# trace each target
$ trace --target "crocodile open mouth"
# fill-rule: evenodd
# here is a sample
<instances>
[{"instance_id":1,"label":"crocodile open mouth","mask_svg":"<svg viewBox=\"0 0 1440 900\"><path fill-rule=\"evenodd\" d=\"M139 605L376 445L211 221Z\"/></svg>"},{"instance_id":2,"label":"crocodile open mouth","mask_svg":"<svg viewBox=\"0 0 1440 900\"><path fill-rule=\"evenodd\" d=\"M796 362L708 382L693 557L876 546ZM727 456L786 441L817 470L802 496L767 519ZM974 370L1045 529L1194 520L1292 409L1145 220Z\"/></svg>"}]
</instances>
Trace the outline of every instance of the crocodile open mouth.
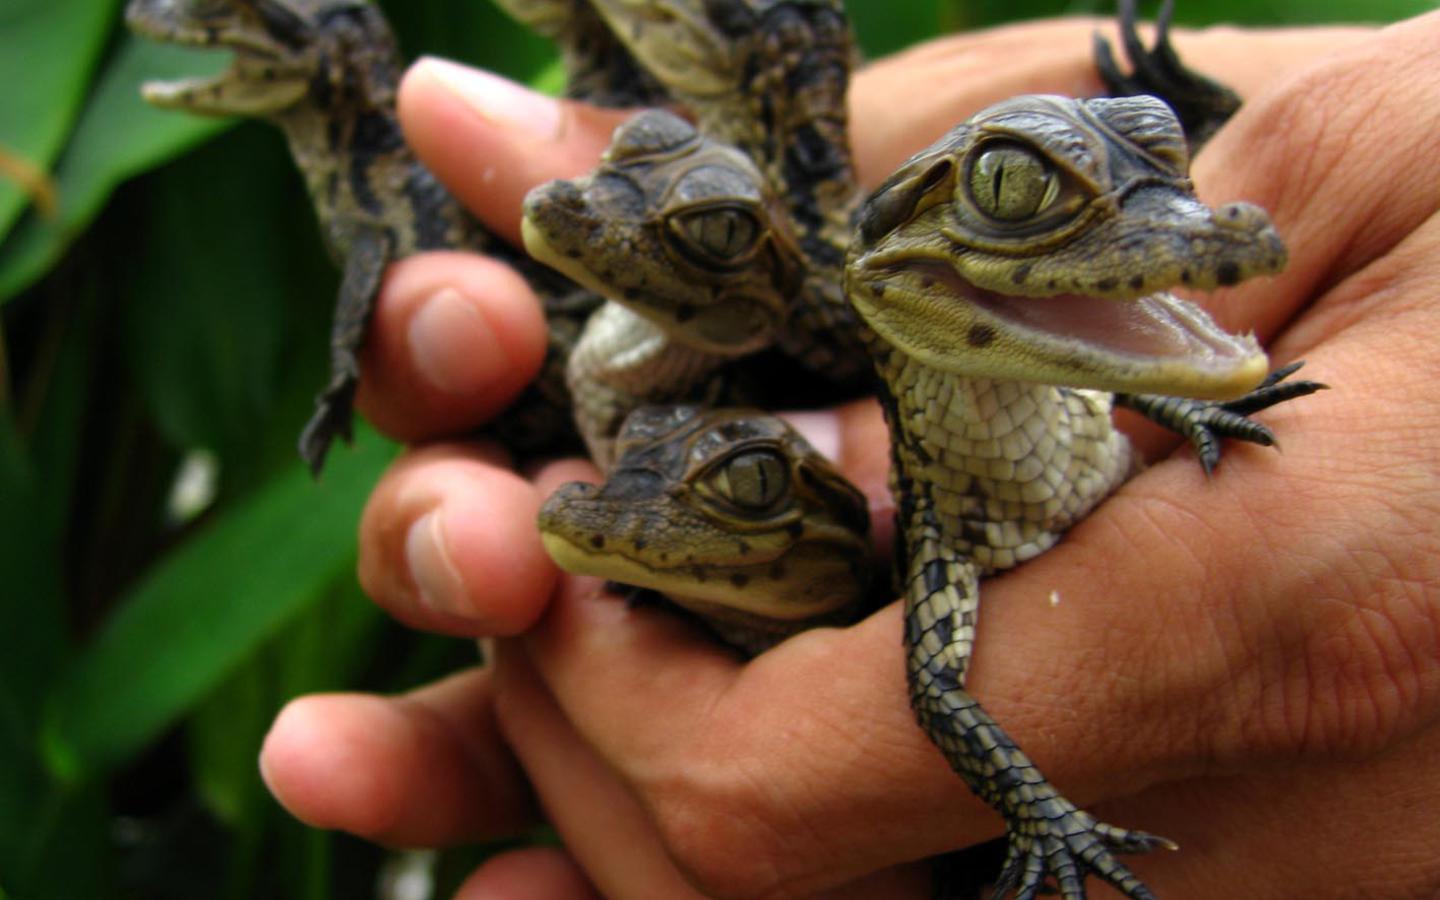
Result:
<instances>
[{"instance_id":1,"label":"crocodile open mouth","mask_svg":"<svg viewBox=\"0 0 1440 900\"><path fill-rule=\"evenodd\" d=\"M1115 354L1143 359L1181 359L1201 368L1226 367L1253 356L1259 349L1252 335L1236 336L1224 330L1200 307L1165 291L1127 300L1068 293L1041 297L1019 297L968 286L965 293L966 300L1012 330L1030 335L1030 340L1081 344Z\"/></svg>"},{"instance_id":2,"label":"crocodile open mouth","mask_svg":"<svg viewBox=\"0 0 1440 900\"><path fill-rule=\"evenodd\" d=\"M167 80L146 81L141 88L142 96L147 102L159 107L209 115L266 115L286 108L304 97L308 90L310 73L306 65L287 59L288 50L258 34L197 25L175 25L155 18L133 3L126 16L129 27L138 34L157 41L191 48L231 52L233 57L229 65L213 75Z\"/></svg>"},{"instance_id":3,"label":"crocodile open mouth","mask_svg":"<svg viewBox=\"0 0 1440 900\"><path fill-rule=\"evenodd\" d=\"M1163 290L1133 298L1064 293L1045 296L1018 296L978 287L938 260L909 261L890 267L887 276L870 283L874 299L857 298L865 316L882 336L935 367L971 376L1012 378L1112 391L1161 393L1210 399L1235 396L1251 389L1263 378L1269 363L1253 335L1234 335L1224 330L1200 307Z\"/></svg>"}]
</instances>

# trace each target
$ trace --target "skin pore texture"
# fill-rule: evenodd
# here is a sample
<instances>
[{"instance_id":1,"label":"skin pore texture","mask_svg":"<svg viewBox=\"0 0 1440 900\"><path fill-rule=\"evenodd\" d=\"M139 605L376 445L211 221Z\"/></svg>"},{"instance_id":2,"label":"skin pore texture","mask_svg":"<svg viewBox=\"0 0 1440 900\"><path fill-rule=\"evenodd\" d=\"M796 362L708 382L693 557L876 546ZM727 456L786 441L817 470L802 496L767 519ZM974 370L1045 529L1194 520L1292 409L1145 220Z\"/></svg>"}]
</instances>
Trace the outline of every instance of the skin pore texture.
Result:
<instances>
[{"instance_id":1,"label":"skin pore texture","mask_svg":"<svg viewBox=\"0 0 1440 900\"><path fill-rule=\"evenodd\" d=\"M1440 174L1425 162L1439 132L1440 88L1432 63L1440 16L1383 29L1176 34L1182 56L1240 89L1247 105L1196 159L1192 174L1206 204L1245 199L1268 208L1292 255L1285 274L1206 298L1205 305L1227 331L1254 329L1277 363L1296 358L1341 389L1267 416L1286 452L1235 446L1208 482L1186 449L1164 461L1173 439L1142 430L1135 442L1153 463L1041 559L986 584L985 634L968 683L1053 780L1107 821L1132 822L1176 840L1183 850L1135 859L1135 872L1167 900L1229 896L1242 884L1248 897L1435 896L1439 671L1436 404L1428 387L1440 363L1435 345ZM496 639L492 664L396 699L334 694L297 700L278 717L261 758L268 785L299 818L395 845L441 845L515 833L542 810L566 840L566 853L525 851L477 870L460 896L502 893L524 878L554 878L555 896L927 897L929 870L910 861L999 835L1000 822L955 779L906 710L897 605L852 628L799 636L745 666L684 623L598 595L597 582L556 577L535 537L483 526L532 519L541 499L563 482L595 473L576 460L517 476L494 449L437 442L474 409L465 391L433 391L414 371L410 329L442 285L456 286L482 324L533 301L492 262L420 255L391 268L363 360L361 410L418 443L378 484L361 527L361 581L384 608L417 627ZM590 169L617 119L575 106L557 107L454 67L426 63L409 74L400 97L406 133L428 165L499 234L517 239L519 200L534 183ZM1092 93L1088 22L1045 23L947 39L876 64L857 79L851 102L857 166L867 188L975 109L1019 92ZM869 496L879 546L889 543L885 432L873 404L806 419L806 433ZM407 405L380 385L416 382L425 401ZM940 86L895 105L896 91L920 80ZM540 341L506 350L539 357ZM492 159L491 181L472 162Z\"/></svg>"}]
</instances>

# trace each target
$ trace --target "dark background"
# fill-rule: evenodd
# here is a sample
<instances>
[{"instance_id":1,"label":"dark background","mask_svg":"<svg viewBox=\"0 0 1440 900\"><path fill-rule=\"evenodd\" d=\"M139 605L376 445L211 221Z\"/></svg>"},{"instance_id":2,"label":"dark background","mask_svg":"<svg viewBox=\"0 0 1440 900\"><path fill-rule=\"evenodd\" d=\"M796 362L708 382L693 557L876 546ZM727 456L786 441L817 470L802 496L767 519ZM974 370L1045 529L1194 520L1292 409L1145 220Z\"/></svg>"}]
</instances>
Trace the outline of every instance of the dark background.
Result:
<instances>
[{"instance_id":1,"label":"dark background","mask_svg":"<svg viewBox=\"0 0 1440 900\"><path fill-rule=\"evenodd\" d=\"M278 133L262 124L207 121L147 108L137 97L141 79L216 70L223 59L135 40L122 28L120 0L6 0L0 7L0 496L0 897L297 898L395 896L393 877L404 870L431 880L440 897L490 848L402 855L296 824L270 800L258 778L255 759L264 730L285 700L305 692L346 688L398 692L474 661L473 644L409 633L387 621L359 592L354 577L356 524L366 493L396 448L364 429L354 449L333 452L322 484L312 484L294 453L295 438L325 377L328 320L337 281ZM397 0L386 4L406 50L452 56L533 81L552 69L552 51L481 0ZM867 55L876 56L934 35L1024 17L1111 12L1109 3L1051 0L851 0L849 5ZM1291 23L1396 19L1433 8L1431 0L1180 0L1180 22ZM19 160L50 176L29 192L5 175Z\"/></svg>"}]
</instances>

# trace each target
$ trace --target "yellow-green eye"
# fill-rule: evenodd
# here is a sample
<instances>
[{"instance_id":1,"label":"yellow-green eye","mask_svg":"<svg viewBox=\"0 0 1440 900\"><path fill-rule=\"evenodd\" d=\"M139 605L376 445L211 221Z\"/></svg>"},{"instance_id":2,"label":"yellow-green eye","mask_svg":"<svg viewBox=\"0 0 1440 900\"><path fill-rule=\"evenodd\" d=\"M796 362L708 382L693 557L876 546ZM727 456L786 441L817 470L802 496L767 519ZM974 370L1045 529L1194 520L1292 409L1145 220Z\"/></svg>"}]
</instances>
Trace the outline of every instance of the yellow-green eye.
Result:
<instances>
[{"instance_id":1,"label":"yellow-green eye","mask_svg":"<svg viewBox=\"0 0 1440 900\"><path fill-rule=\"evenodd\" d=\"M715 469L708 482L718 495L739 509L751 511L766 511L786 495L789 487L789 471L785 461L772 450L750 450L735 454Z\"/></svg>"},{"instance_id":2,"label":"yellow-green eye","mask_svg":"<svg viewBox=\"0 0 1440 900\"><path fill-rule=\"evenodd\" d=\"M750 211L733 206L716 206L683 212L671 219L672 232L679 237L690 255L700 261L728 265L745 260L753 253L762 232L761 224Z\"/></svg>"},{"instance_id":3,"label":"yellow-green eye","mask_svg":"<svg viewBox=\"0 0 1440 900\"><path fill-rule=\"evenodd\" d=\"M972 200L981 211L992 218L1006 222L1019 222L1035 216L1049 208L1059 195L1060 179L1052 167L1037 153L1021 146L1006 144L984 150L974 159L969 176L969 187Z\"/></svg>"}]
</instances>

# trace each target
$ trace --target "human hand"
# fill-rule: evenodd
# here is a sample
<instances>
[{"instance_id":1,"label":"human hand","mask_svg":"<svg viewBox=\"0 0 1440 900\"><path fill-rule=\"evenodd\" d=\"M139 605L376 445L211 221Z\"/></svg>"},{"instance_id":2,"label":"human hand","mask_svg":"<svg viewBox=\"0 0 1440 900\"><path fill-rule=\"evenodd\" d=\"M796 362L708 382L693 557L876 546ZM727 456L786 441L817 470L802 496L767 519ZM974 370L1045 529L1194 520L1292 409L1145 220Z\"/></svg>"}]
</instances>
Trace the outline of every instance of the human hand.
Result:
<instances>
[{"instance_id":1,"label":"human hand","mask_svg":"<svg viewBox=\"0 0 1440 900\"><path fill-rule=\"evenodd\" d=\"M1252 102L1196 163L1196 181L1209 202L1245 198L1269 207L1292 248L1291 269L1278 281L1236 289L1210 304L1225 325L1274 337L1277 358L1307 355L1313 372L1338 390L1266 416L1288 447L1285 457L1236 446L1208 485L1186 452L1138 477L1049 554L984 587L986 615L970 686L1063 790L1111 820L1176 837L1186 851L1135 860L1136 871L1165 897L1226 895L1245 883L1248 896L1324 896L1337 885L1404 897L1433 864L1434 714L1440 677L1434 562L1435 462L1423 373L1436 370L1424 301L1434 254L1435 173L1423 165L1435 127L1415 111L1438 108L1426 52L1440 26L1433 16L1370 38L1328 33L1347 55L1305 70L1321 44L1249 36L1248 68L1226 76ZM406 698L317 697L290 706L273 731L263 761L272 788L300 817L398 844L445 843L513 830L531 815L514 752L574 858L542 851L497 859L466 886L477 892L528 879L534 896L686 896L686 879L715 894L920 896L927 873L900 864L999 833L998 824L948 771L906 710L897 608L850 629L801 635L744 667L673 619L596 596L594 584L567 578L546 606L554 576L530 528L542 492L584 469L557 463L532 486L500 467L496 450L434 444L403 459L377 490L362 529L364 582L375 597L407 622L458 634L528 635L498 644L494 669L464 674ZM413 356L415 308L452 285L514 359L528 352L495 311L527 308L524 287L484 261L447 257L406 261L389 280L364 379L376 386L361 408L395 434L418 440L473 424L504 398L503 372L463 373L472 355ZM1025 26L1074 29L1075 59L1063 66L1018 29L955 39L953 58L934 45L871 70L856 83L857 158L868 181L978 107L1021 89L1094 92L1084 55L1089 24ZM417 146L441 176L499 227L532 181L583 172L606 141L609 119L572 109L542 127L567 138L560 148L497 121L477 122L422 70L407 83L405 116ZM888 520L883 427L868 405L809 423ZM924 80L955 89L949 101L897 109L886 87ZM437 391L422 369L438 360L491 392ZM1009 68L967 81L953 72L993 50ZM1213 72L1220 43L1180 42L1187 61ZM469 158L494 160L493 185Z\"/></svg>"}]
</instances>

